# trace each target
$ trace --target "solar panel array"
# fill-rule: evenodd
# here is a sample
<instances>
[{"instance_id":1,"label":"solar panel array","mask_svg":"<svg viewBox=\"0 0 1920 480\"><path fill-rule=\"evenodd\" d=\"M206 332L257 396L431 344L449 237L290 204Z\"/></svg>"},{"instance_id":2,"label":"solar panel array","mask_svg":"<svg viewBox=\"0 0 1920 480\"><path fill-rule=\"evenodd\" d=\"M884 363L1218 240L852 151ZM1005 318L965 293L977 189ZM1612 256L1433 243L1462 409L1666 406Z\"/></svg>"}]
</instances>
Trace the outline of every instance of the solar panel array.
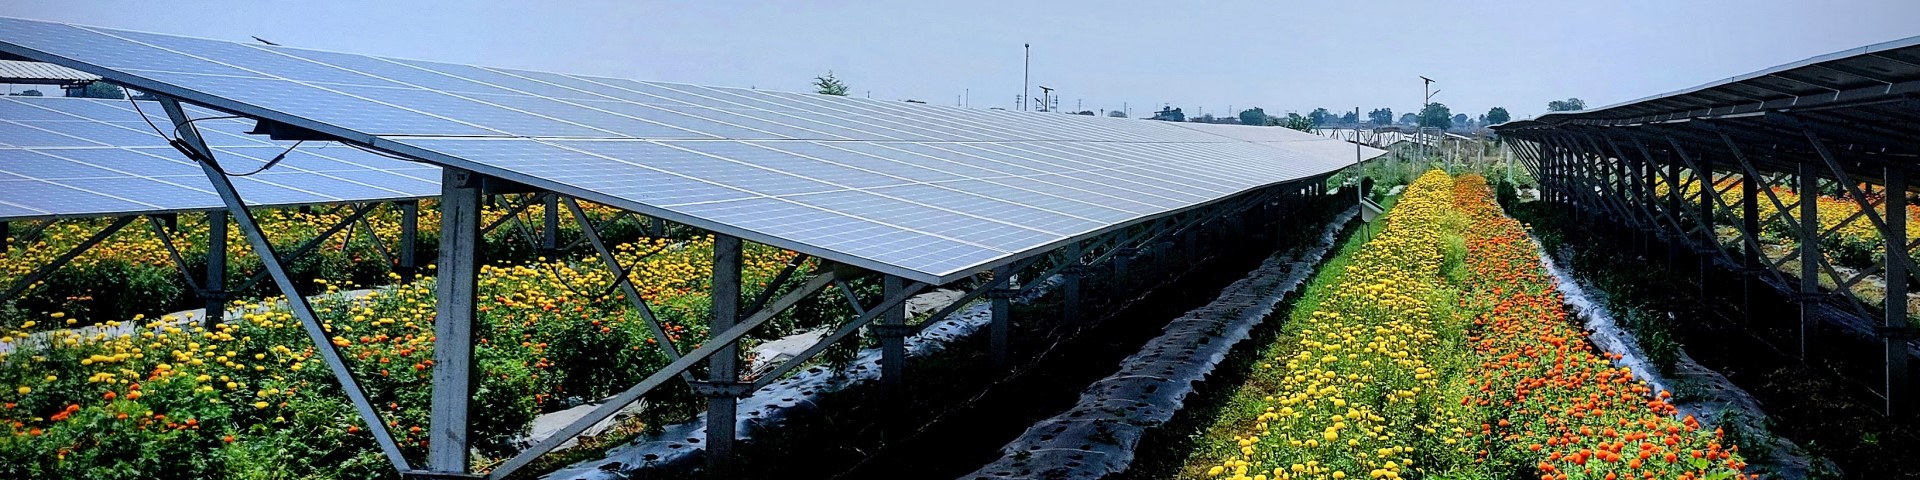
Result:
<instances>
[{"instance_id":1,"label":"solar panel array","mask_svg":"<svg viewBox=\"0 0 1920 480\"><path fill-rule=\"evenodd\" d=\"M0 220L82 217L209 210L223 207L200 167L171 148L127 101L53 97L0 97ZM438 196L439 168L431 165L397 161L328 142L308 142L272 169L253 176L233 178L236 186L251 205L270 206L339 203ZM196 122L225 169L234 173L254 170L286 149L285 142L272 142L244 133L253 123L237 119ZM155 102L143 102L141 107L163 130L171 125ZM199 117L215 116L211 111L191 109Z\"/></svg>"},{"instance_id":2,"label":"solar panel array","mask_svg":"<svg viewBox=\"0 0 1920 480\"><path fill-rule=\"evenodd\" d=\"M1278 128L1228 132L1152 121L966 109L833 96L712 87L393 59L0 18L0 51L80 68L130 86L362 142L404 154L917 280L942 282L1077 238L1216 201L1261 187L1323 175L1353 162L1352 149L1344 143Z\"/></svg>"}]
</instances>

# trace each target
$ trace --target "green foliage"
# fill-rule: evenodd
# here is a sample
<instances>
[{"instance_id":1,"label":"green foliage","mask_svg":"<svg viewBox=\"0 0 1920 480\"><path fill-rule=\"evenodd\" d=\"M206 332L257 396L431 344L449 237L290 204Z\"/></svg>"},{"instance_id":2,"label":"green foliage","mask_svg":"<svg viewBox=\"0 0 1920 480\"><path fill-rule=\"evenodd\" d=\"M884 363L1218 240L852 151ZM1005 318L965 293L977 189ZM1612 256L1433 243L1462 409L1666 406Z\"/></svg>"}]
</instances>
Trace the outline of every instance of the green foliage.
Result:
<instances>
[{"instance_id":1,"label":"green foliage","mask_svg":"<svg viewBox=\"0 0 1920 480\"><path fill-rule=\"evenodd\" d=\"M1268 125L1268 115L1259 107L1249 108L1238 113L1238 117L1241 124L1261 126Z\"/></svg>"},{"instance_id":2,"label":"green foliage","mask_svg":"<svg viewBox=\"0 0 1920 480\"><path fill-rule=\"evenodd\" d=\"M844 96L848 95L849 90L849 86L837 78L830 69L824 76L816 77L813 84L816 90L816 93L828 95Z\"/></svg>"},{"instance_id":3,"label":"green foliage","mask_svg":"<svg viewBox=\"0 0 1920 480\"><path fill-rule=\"evenodd\" d=\"M1316 108L1307 115L1307 118L1313 121L1314 124L1326 124L1330 123L1335 119L1335 115L1331 114L1326 108Z\"/></svg>"},{"instance_id":4,"label":"green foliage","mask_svg":"<svg viewBox=\"0 0 1920 480\"><path fill-rule=\"evenodd\" d=\"M1115 110L1113 111L1109 111L1107 114L1108 117L1119 118L1127 118L1126 112L1119 110Z\"/></svg>"},{"instance_id":5,"label":"green foliage","mask_svg":"<svg viewBox=\"0 0 1920 480\"><path fill-rule=\"evenodd\" d=\"M119 87L109 83L96 81L86 85L79 96L85 98L116 99L126 99L125 92Z\"/></svg>"},{"instance_id":6,"label":"green foliage","mask_svg":"<svg viewBox=\"0 0 1920 480\"><path fill-rule=\"evenodd\" d=\"M45 96L42 92L36 89L30 89L22 91L16 94L18 96L25 96L36 97Z\"/></svg>"},{"instance_id":7,"label":"green foliage","mask_svg":"<svg viewBox=\"0 0 1920 480\"><path fill-rule=\"evenodd\" d=\"M1485 117L1485 121L1490 125L1496 125L1510 121L1511 117L1508 111L1502 107L1494 107L1489 110Z\"/></svg>"},{"instance_id":8,"label":"green foliage","mask_svg":"<svg viewBox=\"0 0 1920 480\"><path fill-rule=\"evenodd\" d=\"M1449 108L1445 105L1441 103L1430 103L1425 106L1422 111L1419 118L1419 123L1420 127L1447 129L1452 128L1453 124L1452 114Z\"/></svg>"},{"instance_id":9,"label":"green foliage","mask_svg":"<svg viewBox=\"0 0 1920 480\"><path fill-rule=\"evenodd\" d=\"M1316 123L1312 119L1301 116L1297 114L1289 113L1283 126L1290 129L1311 133Z\"/></svg>"},{"instance_id":10,"label":"green foliage","mask_svg":"<svg viewBox=\"0 0 1920 480\"><path fill-rule=\"evenodd\" d=\"M1556 100L1548 102L1548 109L1550 112L1571 111L1583 110L1587 108L1584 101L1576 97L1571 97L1565 100Z\"/></svg>"},{"instance_id":11,"label":"green foliage","mask_svg":"<svg viewBox=\"0 0 1920 480\"><path fill-rule=\"evenodd\" d=\"M1369 122L1377 126L1384 126L1392 124L1394 116L1391 109L1383 107L1370 111L1368 115Z\"/></svg>"}]
</instances>

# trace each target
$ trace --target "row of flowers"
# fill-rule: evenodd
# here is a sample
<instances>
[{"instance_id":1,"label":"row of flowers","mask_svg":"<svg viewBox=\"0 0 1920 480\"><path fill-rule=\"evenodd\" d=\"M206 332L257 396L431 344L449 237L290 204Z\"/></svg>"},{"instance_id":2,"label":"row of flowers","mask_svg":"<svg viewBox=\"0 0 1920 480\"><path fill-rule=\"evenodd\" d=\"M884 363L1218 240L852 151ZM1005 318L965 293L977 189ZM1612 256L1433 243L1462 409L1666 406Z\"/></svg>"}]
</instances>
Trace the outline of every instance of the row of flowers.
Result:
<instances>
[{"instance_id":1,"label":"row of flowers","mask_svg":"<svg viewBox=\"0 0 1920 480\"><path fill-rule=\"evenodd\" d=\"M364 478L391 476L392 472L297 320L278 300L245 304L248 313L211 328L173 318L133 318L136 334L83 336L59 331L41 341L20 342L0 359L0 478L194 478L229 477ZM597 262L544 261L483 267L476 330L474 411L486 418L471 431L480 466L511 453L537 414L607 396L634 383L668 362L639 314L612 284L614 276ZM428 278L353 297L340 282L312 279L328 294L314 303L330 342L339 349L403 450L417 460L425 452L433 350L434 281ZM668 338L685 351L706 336L712 251L710 237L685 240L645 240L620 245L618 255L664 324ZM784 250L751 243L745 253L745 280L751 292L763 286L794 257ZM669 390L648 399L647 422L684 415L697 405L685 391ZM59 323L64 315L53 312L40 320Z\"/></svg>"},{"instance_id":2,"label":"row of flowers","mask_svg":"<svg viewBox=\"0 0 1920 480\"><path fill-rule=\"evenodd\" d=\"M1734 447L1723 444L1719 430L1707 431L1691 415L1680 418L1666 391L1654 392L1626 368L1613 364L1618 357L1597 352L1581 329L1569 320L1553 279L1540 264L1539 251L1520 223L1506 216L1494 202L1484 178L1468 175L1455 181L1454 208L1468 217L1466 270L1461 287L1461 306L1476 315L1468 335L1478 364L1468 382L1475 388L1459 401L1476 409L1474 417L1484 419L1474 437L1487 466L1495 471L1528 471L1542 479L1598 479L1643 478L1715 479L1739 478L1745 466Z\"/></svg>"},{"instance_id":3,"label":"row of flowers","mask_svg":"<svg viewBox=\"0 0 1920 480\"><path fill-rule=\"evenodd\" d=\"M1266 391L1249 423L1233 425L1235 446L1210 450L1227 453L1203 472L1208 477L1259 480L1307 478L1593 478L1729 478L1742 474L1738 455L1690 418L1676 419L1671 405L1593 349L1581 330L1567 321L1558 296L1522 227L1501 213L1480 176L1452 177L1434 170L1416 180L1386 218L1382 231L1349 258L1330 265L1331 282L1309 291L1299 303L1278 344L1248 382Z\"/></svg>"}]
</instances>

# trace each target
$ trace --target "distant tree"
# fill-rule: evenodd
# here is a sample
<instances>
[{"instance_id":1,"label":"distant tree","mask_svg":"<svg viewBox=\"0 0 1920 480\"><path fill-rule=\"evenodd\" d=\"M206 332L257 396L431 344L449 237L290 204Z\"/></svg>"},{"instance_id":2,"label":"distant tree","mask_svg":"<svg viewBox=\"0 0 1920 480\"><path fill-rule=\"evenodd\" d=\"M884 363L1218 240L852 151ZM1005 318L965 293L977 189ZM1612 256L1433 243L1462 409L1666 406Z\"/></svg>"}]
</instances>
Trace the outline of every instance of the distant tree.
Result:
<instances>
[{"instance_id":1,"label":"distant tree","mask_svg":"<svg viewBox=\"0 0 1920 480\"><path fill-rule=\"evenodd\" d=\"M1345 112L1340 118L1340 123L1351 124L1359 124L1359 115L1357 111L1353 112Z\"/></svg>"},{"instance_id":2,"label":"distant tree","mask_svg":"<svg viewBox=\"0 0 1920 480\"><path fill-rule=\"evenodd\" d=\"M1379 126L1384 126L1392 124L1394 117L1391 108L1379 108L1370 111L1368 115L1370 123Z\"/></svg>"},{"instance_id":3,"label":"distant tree","mask_svg":"<svg viewBox=\"0 0 1920 480\"><path fill-rule=\"evenodd\" d=\"M96 81L88 84L80 91L79 97L88 98L115 99L126 99L124 91L118 86L108 83Z\"/></svg>"},{"instance_id":4,"label":"distant tree","mask_svg":"<svg viewBox=\"0 0 1920 480\"><path fill-rule=\"evenodd\" d=\"M849 86L835 77L834 73L831 70L821 77L816 77L814 84L816 88L816 93L829 95L844 96L848 95L849 90Z\"/></svg>"},{"instance_id":5,"label":"distant tree","mask_svg":"<svg viewBox=\"0 0 1920 480\"><path fill-rule=\"evenodd\" d=\"M1548 102L1548 110L1553 112L1566 111L1574 111L1583 110L1587 108L1584 101L1576 97L1571 97L1565 100L1557 100Z\"/></svg>"},{"instance_id":6,"label":"distant tree","mask_svg":"<svg viewBox=\"0 0 1920 480\"><path fill-rule=\"evenodd\" d=\"M40 97L45 95L37 89L29 89L23 91L16 94L18 96L23 96Z\"/></svg>"},{"instance_id":7,"label":"distant tree","mask_svg":"<svg viewBox=\"0 0 1920 480\"><path fill-rule=\"evenodd\" d=\"M1255 107L1250 109L1244 110L1238 113L1238 118L1241 124L1246 125L1250 125L1263 126L1268 124L1268 116L1260 107Z\"/></svg>"},{"instance_id":8,"label":"distant tree","mask_svg":"<svg viewBox=\"0 0 1920 480\"><path fill-rule=\"evenodd\" d=\"M1197 123L1217 123L1215 117L1211 114L1206 114L1204 113L1197 117L1190 117L1187 121Z\"/></svg>"},{"instance_id":9,"label":"distant tree","mask_svg":"<svg viewBox=\"0 0 1920 480\"><path fill-rule=\"evenodd\" d=\"M1452 118L1452 122L1454 125L1465 126L1471 126L1471 120L1466 114L1455 114Z\"/></svg>"},{"instance_id":10,"label":"distant tree","mask_svg":"<svg viewBox=\"0 0 1920 480\"><path fill-rule=\"evenodd\" d=\"M907 102L905 103L925 104L927 102L913 99L907 99L903 101Z\"/></svg>"},{"instance_id":11,"label":"distant tree","mask_svg":"<svg viewBox=\"0 0 1920 480\"><path fill-rule=\"evenodd\" d=\"M1485 116L1486 123L1490 125L1495 125L1508 122L1511 118L1507 110L1502 107L1493 107Z\"/></svg>"},{"instance_id":12,"label":"distant tree","mask_svg":"<svg viewBox=\"0 0 1920 480\"><path fill-rule=\"evenodd\" d=\"M1412 113L1405 113L1400 116L1398 123L1408 125L1417 125L1419 122L1419 117Z\"/></svg>"},{"instance_id":13,"label":"distant tree","mask_svg":"<svg viewBox=\"0 0 1920 480\"><path fill-rule=\"evenodd\" d=\"M1092 116L1096 116L1095 112L1088 110L1081 111L1073 113L1076 115Z\"/></svg>"},{"instance_id":14,"label":"distant tree","mask_svg":"<svg viewBox=\"0 0 1920 480\"><path fill-rule=\"evenodd\" d=\"M1287 128L1311 133L1316 123L1316 122L1309 117L1304 117L1295 113L1289 113L1286 118L1285 123L1281 125Z\"/></svg>"},{"instance_id":15,"label":"distant tree","mask_svg":"<svg viewBox=\"0 0 1920 480\"><path fill-rule=\"evenodd\" d=\"M1125 112L1120 110L1115 110L1107 113L1107 116L1117 118L1126 118L1127 116Z\"/></svg>"},{"instance_id":16,"label":"distant tree","mask_svg":"<svg viewBox=\"0 0 1920 480\"><path fill-rule=\"evenodd\" d=\"M1333 119L1333 115L1326 108L1316 108L1306 116L1316 124L1329 124Z\"/></svg>"},{"instance_id":17,"label":"distant tree","mask_svg":"<svg viewBox=\"0 0 1920 480\"><path fill-rule=\"evenodd\" d=\"M1452 116L1448 107L1440 103L1429 103L1422 111L1419 117L1419 126L1424 127L1447 129L1452 127Z\"/></svg>"}]
</instances>

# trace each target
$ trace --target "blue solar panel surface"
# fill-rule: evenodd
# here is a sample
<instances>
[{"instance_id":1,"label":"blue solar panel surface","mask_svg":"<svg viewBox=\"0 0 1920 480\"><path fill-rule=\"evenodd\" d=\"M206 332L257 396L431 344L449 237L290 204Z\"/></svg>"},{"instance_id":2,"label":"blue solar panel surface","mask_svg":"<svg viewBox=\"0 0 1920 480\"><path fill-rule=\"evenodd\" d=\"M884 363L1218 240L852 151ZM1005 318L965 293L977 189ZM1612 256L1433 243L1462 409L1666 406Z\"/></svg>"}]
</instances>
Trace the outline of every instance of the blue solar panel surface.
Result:
<instances>
[{"instance_id":1,"label":"blue solar panel surface","mask_svg":"<svg viewBox=\"0 0 1920 480\"><path fill-rule=\"evenodd\" d=\"M43 97L0 97L0 220L82 217L206 210L223 207L200 167L173 150L126 100ZM309 142L288 154L281 164L261 174L236 179L236 187L250 204L262 206L320 204L429 197L439 195L439 168L431 165L393 160L330 142ZM232 172L252 171L286 150L286 142L268 142L244 133L253 123L235 119L196 122L224 168ZM157 125L170 125L155 102L140 102ZM215 112L190 108L197 117L214 117Z\"/></svg>"},{"instance_id":2,"label":"blue solar panel surface","mask_svg":"<svg viewBox=\"0 0 1920 480\"><path fill-rule=\"evenodd\" d=\"M1278 128L1197 126L1103 117L979 110L844 97L642 81L386 58L0 18L0 50L95 73L123 84L369 144L447 166L462 168L910 278L942 282L1072 240L1269 186L1323 175L1353 163L1352 149L1344 142ZM18 134L22 143L75 141L37 130ZM260 156L235 147L232 155Z\"/></svg>"}]
</instances>

